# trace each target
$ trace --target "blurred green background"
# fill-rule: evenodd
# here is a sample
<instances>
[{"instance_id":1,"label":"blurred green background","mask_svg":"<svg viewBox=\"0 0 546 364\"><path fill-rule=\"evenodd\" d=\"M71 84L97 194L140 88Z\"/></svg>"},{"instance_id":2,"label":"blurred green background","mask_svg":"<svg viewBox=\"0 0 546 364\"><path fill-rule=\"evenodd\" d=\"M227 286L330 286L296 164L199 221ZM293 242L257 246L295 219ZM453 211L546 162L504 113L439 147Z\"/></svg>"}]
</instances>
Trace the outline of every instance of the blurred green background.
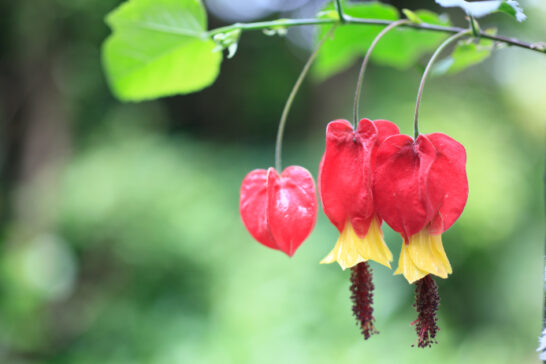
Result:
<instances>
[{"instance_id":1,"label":"blurred green background","mask_svg":"<svg viewBox=\"0 0 546 364\"><path fill-rule=\"evenodd\" d=\"M444 236L444 244L455 273L447 280L437 279L441 295L439 344L424 350L410 347L417 339L414 331L413 286L374 262L376 335L364 343L350 311L348 272L317 263L334 245L338 233L320 212L316 228L292 259L255 243L241 224L238 212L239 185L248 170L272 166L275 133L282 106L309 52L302 46L312 33L292 30L288 38L266 37L259 32L243 34L236 58L224 61L218 82L200 93L137 104L121 104L110 95L100 66L100 45L109 32L102 19L120 0L25 0L0 3L0 299L0 363L9 363L429 363L538 363L536 349L542 321L544 232L543 175L546 114L546 56L517 48L500 49L486 62L457 75L430 79L425 89L421 115L421 132L446 132L467 147L470 195L464 215ZM283 158L285 165L302 164L316 175L324 143L324 128L331 119L350 117L357 66L322 83L306 81L289 118ZM364 116L396 121L404 133L410 133L415 96L422 67L399 70L372 65L366 77L361 107ZM210 27L265 16L308 16L321 5L319 1L210 1ZM540 0L521 0L529 19L521 25L502 15L493 15L482 24L498 24L502 33L533 41L546 40L546 4ZM397 260L402 240L386 227L386 238ZM414 1L410 8L435 8L432 1ZM227 13L227 9L248 9L248 13ZM464 26L464 20L453 11L455 21ZM403 0L392 4L408 7Z\"/></svg>"}]
</instances>

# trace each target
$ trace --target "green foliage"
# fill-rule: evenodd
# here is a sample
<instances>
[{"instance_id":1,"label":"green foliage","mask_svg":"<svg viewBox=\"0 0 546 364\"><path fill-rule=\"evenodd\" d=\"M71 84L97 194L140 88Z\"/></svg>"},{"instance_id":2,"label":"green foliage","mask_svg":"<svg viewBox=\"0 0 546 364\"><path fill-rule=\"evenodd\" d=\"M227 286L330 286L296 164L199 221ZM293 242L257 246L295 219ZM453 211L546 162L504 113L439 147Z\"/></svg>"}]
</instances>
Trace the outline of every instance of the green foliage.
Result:
<instances>
[{"instance_id":1,"label":"green foliage","mask_svg":"<svg viewBox=\"0 0 546 364\"><path fill-rule=\"evenodd\" d=\"M206 31L207 22L205 9L199 0L133 0L124 3L108 15L106 20L113 32L103 45L103 63L111 88L117 97L126 101L136 101L197 91L211 84L217 77L222 57L221 52L212 52L216 46L215 42L208 38Z\"/></svg>"},{"instance_id":2,"label":"green foliage","mask_svg":"<svg viewBox=\"0 0 546 364\"><path fill-rule=\"evenodd\" d=\"M413 23L418 24L423 23L422 19L414 12L408 9L402 9L402 12L408 20L409 20Z\"/></svg>"},{"instance_id":3,"label":"green foliage","mask_svg":"<svg viewBox=\"0 0 546 364\"><path fill-rule=\"evenodd\" d=\"M510 15L520 22L526 20L526 16L516 1L502 1L500 5L499 6L498 11Z\"/></svg>"},{"instance_id":4,"label":"green foliage","mask_svg":"<svg viewBox=\"0 0 546 364\"><path fill-rule=\"evenodd\" d=\"M327 78L351 66L354 61L364 55L373 40L384 26L343 25L337 28L332 39L326 41L318 56L315 67L315 74L321 79ZM433 50L446 36L440 33L428 32L405 28L398 28L385 36L377 46L372 55L372 59L381 64L403 69L410 67L424 54ZM377 2L371 2L357 5L345 5L344 10L346 14L355 17L373 19L395 20L399 19L399 13L395 7ZM430 11L420 10L412 13L423 22L438 25L450 25L449 21ZM330 26L322 26L319 35L319 39L327 32ZM333 7L332 3L322 11L326 14L330 14Z\"/></svg>"},{"instance_id":5,"label":"green foliage","mask_svg":"<svg viewBox=\"0 0 546 364\"><path fill-rule=\"evenodd\" d=\"M518 21L523 21L527 18L517 1L513 0L491 1L484 1L470 2L462 0L436 0L436 3L444 7L460 7L469 15L475 17L482 17L497 12L503 12L513 17Z\"/></svg>"},{"instance_id":6,"label":"green foliage","mask_svg":"<svg viewBox=\"0 0 546 364\"><path fill-rule=\"evenodd\" d=\"M438 62L434 69L434 75L449 74L453 74L464 70L467 68L480 63L489 58L494 48L494 42L488 39L481 39L479 42L475 43L471 41L462 41L458 43L451 55L440 62Z\"/></svg>"}]
</instances>

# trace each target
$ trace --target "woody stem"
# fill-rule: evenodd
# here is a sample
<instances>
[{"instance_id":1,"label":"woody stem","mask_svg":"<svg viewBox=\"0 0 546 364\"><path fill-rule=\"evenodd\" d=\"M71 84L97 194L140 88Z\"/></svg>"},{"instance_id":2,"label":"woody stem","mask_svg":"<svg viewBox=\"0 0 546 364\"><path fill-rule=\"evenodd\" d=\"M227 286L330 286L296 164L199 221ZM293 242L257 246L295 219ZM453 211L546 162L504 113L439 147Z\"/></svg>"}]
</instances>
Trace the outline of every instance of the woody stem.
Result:
<instances>
[{"instance_id":1,"label":"woody stem","mask_svg":"<svg viewBox=\"0 0 546 364\"><path fill-rule=\"evenodd\" d=\"M372 52L375 47L381 38L391 30L398 26L411 22L404 18L403 20L399 20L392 23L383 29L375 38L370 45L364 58L361 66L356 86L354 98L353 111L353 125L355 129L358 121L360 95L363 81L368 62Z\"/></svg>"},{"instance_id":2,"label":"woody stem","mask_svg":"<svg viewBox=\"0 0 546 364\"><path fill-rule=\"evenodd\" d=\"M414 138L417 138L419 134L419 127L418 123L419 109L422 97L425 82L428 75L435 61L443 50L452 42L472 33L472 29L467 29L459 32L445 40L436 50L430 59L426 67L422 77L418 91L417 96L414 118Z\"/></svg>"},{"instance_id":3,"label":"woody stem","mask_svg":"<svg viewBox=\"0 0 546 364\"><path fill-rule=\"evenodd\" d=\"M308 72L321 47L325 43L326 39L332 35L336 27L334 25L321 40L305 64L292 89L286 102L282 112L277 134L275 152L275 166L278 172L281 173L282 162L281 158L282 150L282 144L283 136L288 114L292 105L296 95L300 88L302 83Z\"/></svg>"}]
</instances>

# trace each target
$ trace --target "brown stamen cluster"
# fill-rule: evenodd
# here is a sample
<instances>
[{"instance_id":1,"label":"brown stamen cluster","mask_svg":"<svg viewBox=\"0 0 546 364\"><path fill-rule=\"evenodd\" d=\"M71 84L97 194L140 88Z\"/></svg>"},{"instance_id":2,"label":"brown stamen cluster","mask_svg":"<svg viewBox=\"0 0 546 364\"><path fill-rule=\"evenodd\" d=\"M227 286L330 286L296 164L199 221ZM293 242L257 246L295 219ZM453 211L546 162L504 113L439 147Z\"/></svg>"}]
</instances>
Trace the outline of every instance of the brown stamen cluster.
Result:
<instances>
[{"instance_id":1,"label":"brown stamen cluster","mask_svg":"<svg viewBox=\"0 0 546 364\"><path fill-rule=\"evenodd\" d=\"M373 300L373 292L374 286L372 280L372 271L367 263L368 262L362 262L351 268L351 286L350 286L353 313L359 324L365 340L367 340L371 335L379 333L375 328L373 324L374 319L372 306Z\"/></svg>"},{"instance_id":2,"label":"brown stamen cluster","mask_svg":"<svg viewBox=\"0 0 546 364\"><path fill-rule=\"evenodd\" d=\"M417 346L421 348L430 347L434 343L438 343L435 339L436 335L439 330L437 323L438 319L437 314L440 299L438 293L438 288L435 282L429 274L416 282L416 302L414 305L418 314L418 319L411 324L416 326L416 330L418 337L418 341Z\"/></svg>"}]
</instances>

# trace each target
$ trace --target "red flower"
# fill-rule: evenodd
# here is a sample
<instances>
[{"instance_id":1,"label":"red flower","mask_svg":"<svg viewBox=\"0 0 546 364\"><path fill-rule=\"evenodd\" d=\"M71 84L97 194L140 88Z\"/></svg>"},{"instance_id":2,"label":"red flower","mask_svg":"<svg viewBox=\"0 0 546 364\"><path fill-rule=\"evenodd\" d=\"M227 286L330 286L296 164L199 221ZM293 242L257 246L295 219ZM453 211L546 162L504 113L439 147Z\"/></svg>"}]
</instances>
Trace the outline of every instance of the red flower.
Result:
<instances>
[{"instance_id":1,"label":"red flower","mask_svg":"<svg viewBox=\"0 0 546 364\"><path fill-rule=\"evenodd\" d=\"M335 120L328 124L326 134L326 147L319 170L319 190L324 212L340 232L340 236L334 248L327 257L323 259L320 263L330 263L337 261L343 269L350 267L367 260L374 260L389 267L393 256L383 241L383 236L380 229L381 221L375 213L374 202L372 195L372 171L374 167L376 150L380 143L387 137L399 133L398 127L391 122L384 120L371 121L363 118L355 131L349 122L345 120Z\"/></svg>"},{"instance_id":2,"label":"red flower","mask_svg":"<svg viewBox=\"0 0 546 364\"><path fill-rule=\"evenodd\" d=\"M451 267L442 245L441 236L457 219L463 211L468 195L468 185L465 168L466 156L464 147L452 138L442 133L434 133L419 136L416 140L406 135L398 135L387 138L378 149L374 177L374 196L379 216L392 228L401 234L404 240L396 274L403 274L408 281L412 283L431 273L445 279L452 271Z\"/></svg>"},{"instance_id":3,"label":"red flower","mask_svg":"<svg viewBox=\"0 0 546 364\"><path fill-rule=\"evenodd\" d=\"M310 233L315 224L317 212L317 203L314 182L310 173L304 168L297 166L290 166L283 171L280 177L274 168L253 170L245 178L242 183L240 193L240 212L244 225L253 237L262 244L270 248L282 251L291 257Z\"/></svg>"}]
</instances>

